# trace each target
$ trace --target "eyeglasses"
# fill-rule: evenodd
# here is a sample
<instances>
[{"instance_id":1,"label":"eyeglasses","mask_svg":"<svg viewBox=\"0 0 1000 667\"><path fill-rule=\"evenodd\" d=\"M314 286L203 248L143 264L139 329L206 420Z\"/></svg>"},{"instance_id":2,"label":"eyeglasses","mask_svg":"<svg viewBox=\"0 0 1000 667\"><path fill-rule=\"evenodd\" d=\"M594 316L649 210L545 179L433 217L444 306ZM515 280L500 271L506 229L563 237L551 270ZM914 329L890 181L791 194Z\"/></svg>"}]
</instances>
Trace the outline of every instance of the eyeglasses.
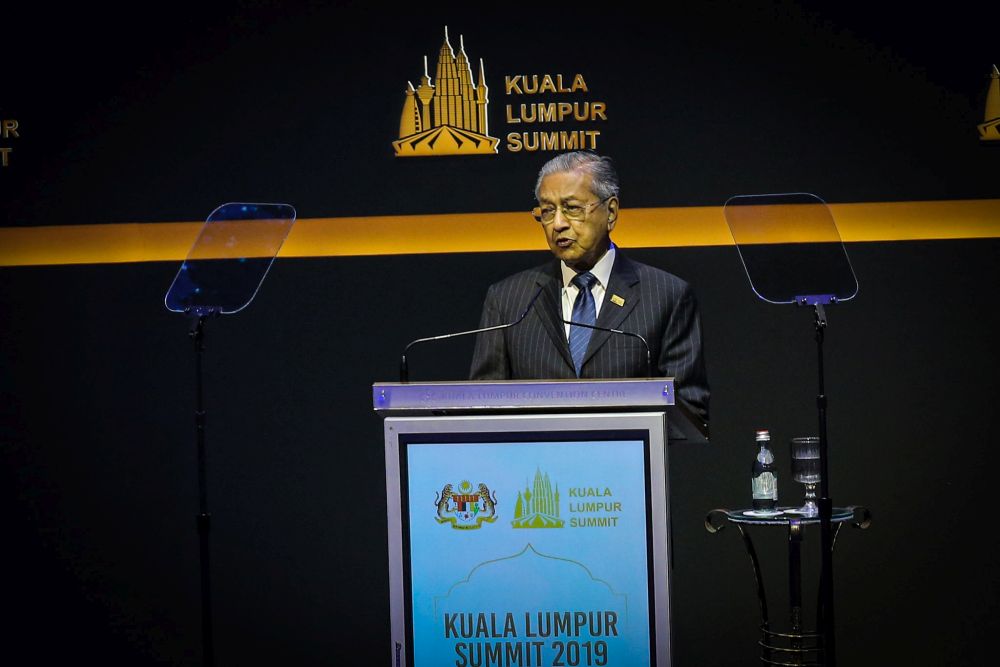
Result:
<instances>
[{"instance_id":1,"label":"eyeglasses","mask_svg":"<svg viewBox=\"0 0 1000 667\"><path fill-rule=\"evenodd\" d=\"M584 220L591 211L611 199L613 195L599 201L584 205L562 203L558 207L550 205L535 207L531 212L532 216L539 222L545 225L552 223L555 218L557 210L561 210L564 218L571 221L578 222Z\"/></svg>"}]
</instances>

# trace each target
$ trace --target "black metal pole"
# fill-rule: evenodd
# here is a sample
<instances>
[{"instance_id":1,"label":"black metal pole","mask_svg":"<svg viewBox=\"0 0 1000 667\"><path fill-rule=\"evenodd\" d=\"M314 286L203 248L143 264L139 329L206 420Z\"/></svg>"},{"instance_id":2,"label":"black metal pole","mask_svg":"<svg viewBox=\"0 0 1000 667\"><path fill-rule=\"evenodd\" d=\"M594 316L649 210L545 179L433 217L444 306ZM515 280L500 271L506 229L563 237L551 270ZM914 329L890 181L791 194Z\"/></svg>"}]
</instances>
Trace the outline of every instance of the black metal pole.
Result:
<instances>
[{"instance_id":1,"label":"black metal pole","mask_svg":"<svg viewBox=\"0 0 1000 667\"><path fill-rule=\"evenodd\" d=\"M195 344L196 398L195 420L199 493L199 513L197 517L197 528L199 537L203 659L203 666L214 667L214 647L211 604L210 559L210 515L208 511L206 469L205 418L203 399L203 372L202 367L205 315L199 315L193 324L189 334Z\"/></svg>"},{"instance_id":2,"label":"black metal pole","mask_svg":"<svg viewBox=\"0 0 1000 667\"><path fill-rule=\"evenodd\" d=\"M820 454L820 496L818 504L821 534L820 613L820 627L824 640L823 663L829 667L836 665L833 581L833 535L831 521L833 504L831 499L828 460L827 425L827 398L825 391L824 358L823 351L824 335L827 323L823 304L815 304L815 338L817 345L818 373L818 390L817 401Z\"/></svg>"}]
</instances>

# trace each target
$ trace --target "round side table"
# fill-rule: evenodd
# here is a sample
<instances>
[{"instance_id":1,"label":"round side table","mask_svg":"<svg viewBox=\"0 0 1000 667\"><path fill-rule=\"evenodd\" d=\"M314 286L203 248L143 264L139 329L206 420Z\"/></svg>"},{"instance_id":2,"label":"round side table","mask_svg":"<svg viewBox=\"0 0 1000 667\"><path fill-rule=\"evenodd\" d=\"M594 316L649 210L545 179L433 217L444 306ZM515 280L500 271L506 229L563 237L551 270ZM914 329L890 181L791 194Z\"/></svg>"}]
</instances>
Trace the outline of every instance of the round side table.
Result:
<instances>
[{"instance_id":1,"label":"round side table","mask_svg":"<svg viewBox=\"0 0 1000 667\"><path fill-rule=\"evenodd\" d=\"M748 509L716 509L709 512L705 519L706 531L717 534L728 524L734 524L740 533L752 565L761 615L760 659L762 664L784 666L824 665L822 636L818 631L805 629L802 617L802 566L801 551L804 527L819 524L819 517L802 515L796 508L780 507L772 514ZM759 559L751 538L749 526L785 527L788 539L789 625L787 633L773 630L769 615ZM833 507L831 521L833 528L832 550L841 529L846 523L862 530L868 528L872 519L870 511L862 506ZM816 629L821 627L822 609L817 609Z\"/></svg>"}]
</instances>

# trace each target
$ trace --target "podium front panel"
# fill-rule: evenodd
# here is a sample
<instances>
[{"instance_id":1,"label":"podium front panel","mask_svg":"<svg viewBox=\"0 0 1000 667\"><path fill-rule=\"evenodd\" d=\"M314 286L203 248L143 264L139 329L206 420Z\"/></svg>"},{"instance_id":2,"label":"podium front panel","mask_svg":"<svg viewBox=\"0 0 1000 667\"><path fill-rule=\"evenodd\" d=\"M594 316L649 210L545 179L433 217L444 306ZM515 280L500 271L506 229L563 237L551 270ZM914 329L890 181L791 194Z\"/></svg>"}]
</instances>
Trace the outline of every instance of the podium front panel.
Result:
<instances>
[{"instance_id":1,"label":"podium front panel","mask_svg":"<svg viewBox=\"0 0 1000 667\"><path fill-rule=\"evenodd\" d=\"M421 667L492 665L507 667L555 665L608 666L670 665L669 541L665 420L663 412L552 414L386 418L385 424L393 665Z\"/></svg>"}]
</instances>

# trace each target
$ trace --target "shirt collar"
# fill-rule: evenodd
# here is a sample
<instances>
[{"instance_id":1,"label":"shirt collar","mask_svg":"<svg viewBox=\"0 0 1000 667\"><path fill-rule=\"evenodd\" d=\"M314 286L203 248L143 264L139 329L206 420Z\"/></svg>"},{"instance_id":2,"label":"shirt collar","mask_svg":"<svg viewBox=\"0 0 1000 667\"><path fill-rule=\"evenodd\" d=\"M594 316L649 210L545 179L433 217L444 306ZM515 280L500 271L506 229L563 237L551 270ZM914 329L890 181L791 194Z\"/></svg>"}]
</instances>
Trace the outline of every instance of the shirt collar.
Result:
<instances>
[{"instance_id":1,"label":"shirt collar","mask_svg":"<svg viewBox=\"0 0 1000 667\"><path fill-rule=\"evenodd\" d=\"M607 289L614 262L616 251L616 246L612 242L605 254L601 257L590 271L595 276L602 287ZM562 284L563 288L569 287L571 281L578 273L566 265L565 262L560 261Z\"/></svg>"}]
</instances>

